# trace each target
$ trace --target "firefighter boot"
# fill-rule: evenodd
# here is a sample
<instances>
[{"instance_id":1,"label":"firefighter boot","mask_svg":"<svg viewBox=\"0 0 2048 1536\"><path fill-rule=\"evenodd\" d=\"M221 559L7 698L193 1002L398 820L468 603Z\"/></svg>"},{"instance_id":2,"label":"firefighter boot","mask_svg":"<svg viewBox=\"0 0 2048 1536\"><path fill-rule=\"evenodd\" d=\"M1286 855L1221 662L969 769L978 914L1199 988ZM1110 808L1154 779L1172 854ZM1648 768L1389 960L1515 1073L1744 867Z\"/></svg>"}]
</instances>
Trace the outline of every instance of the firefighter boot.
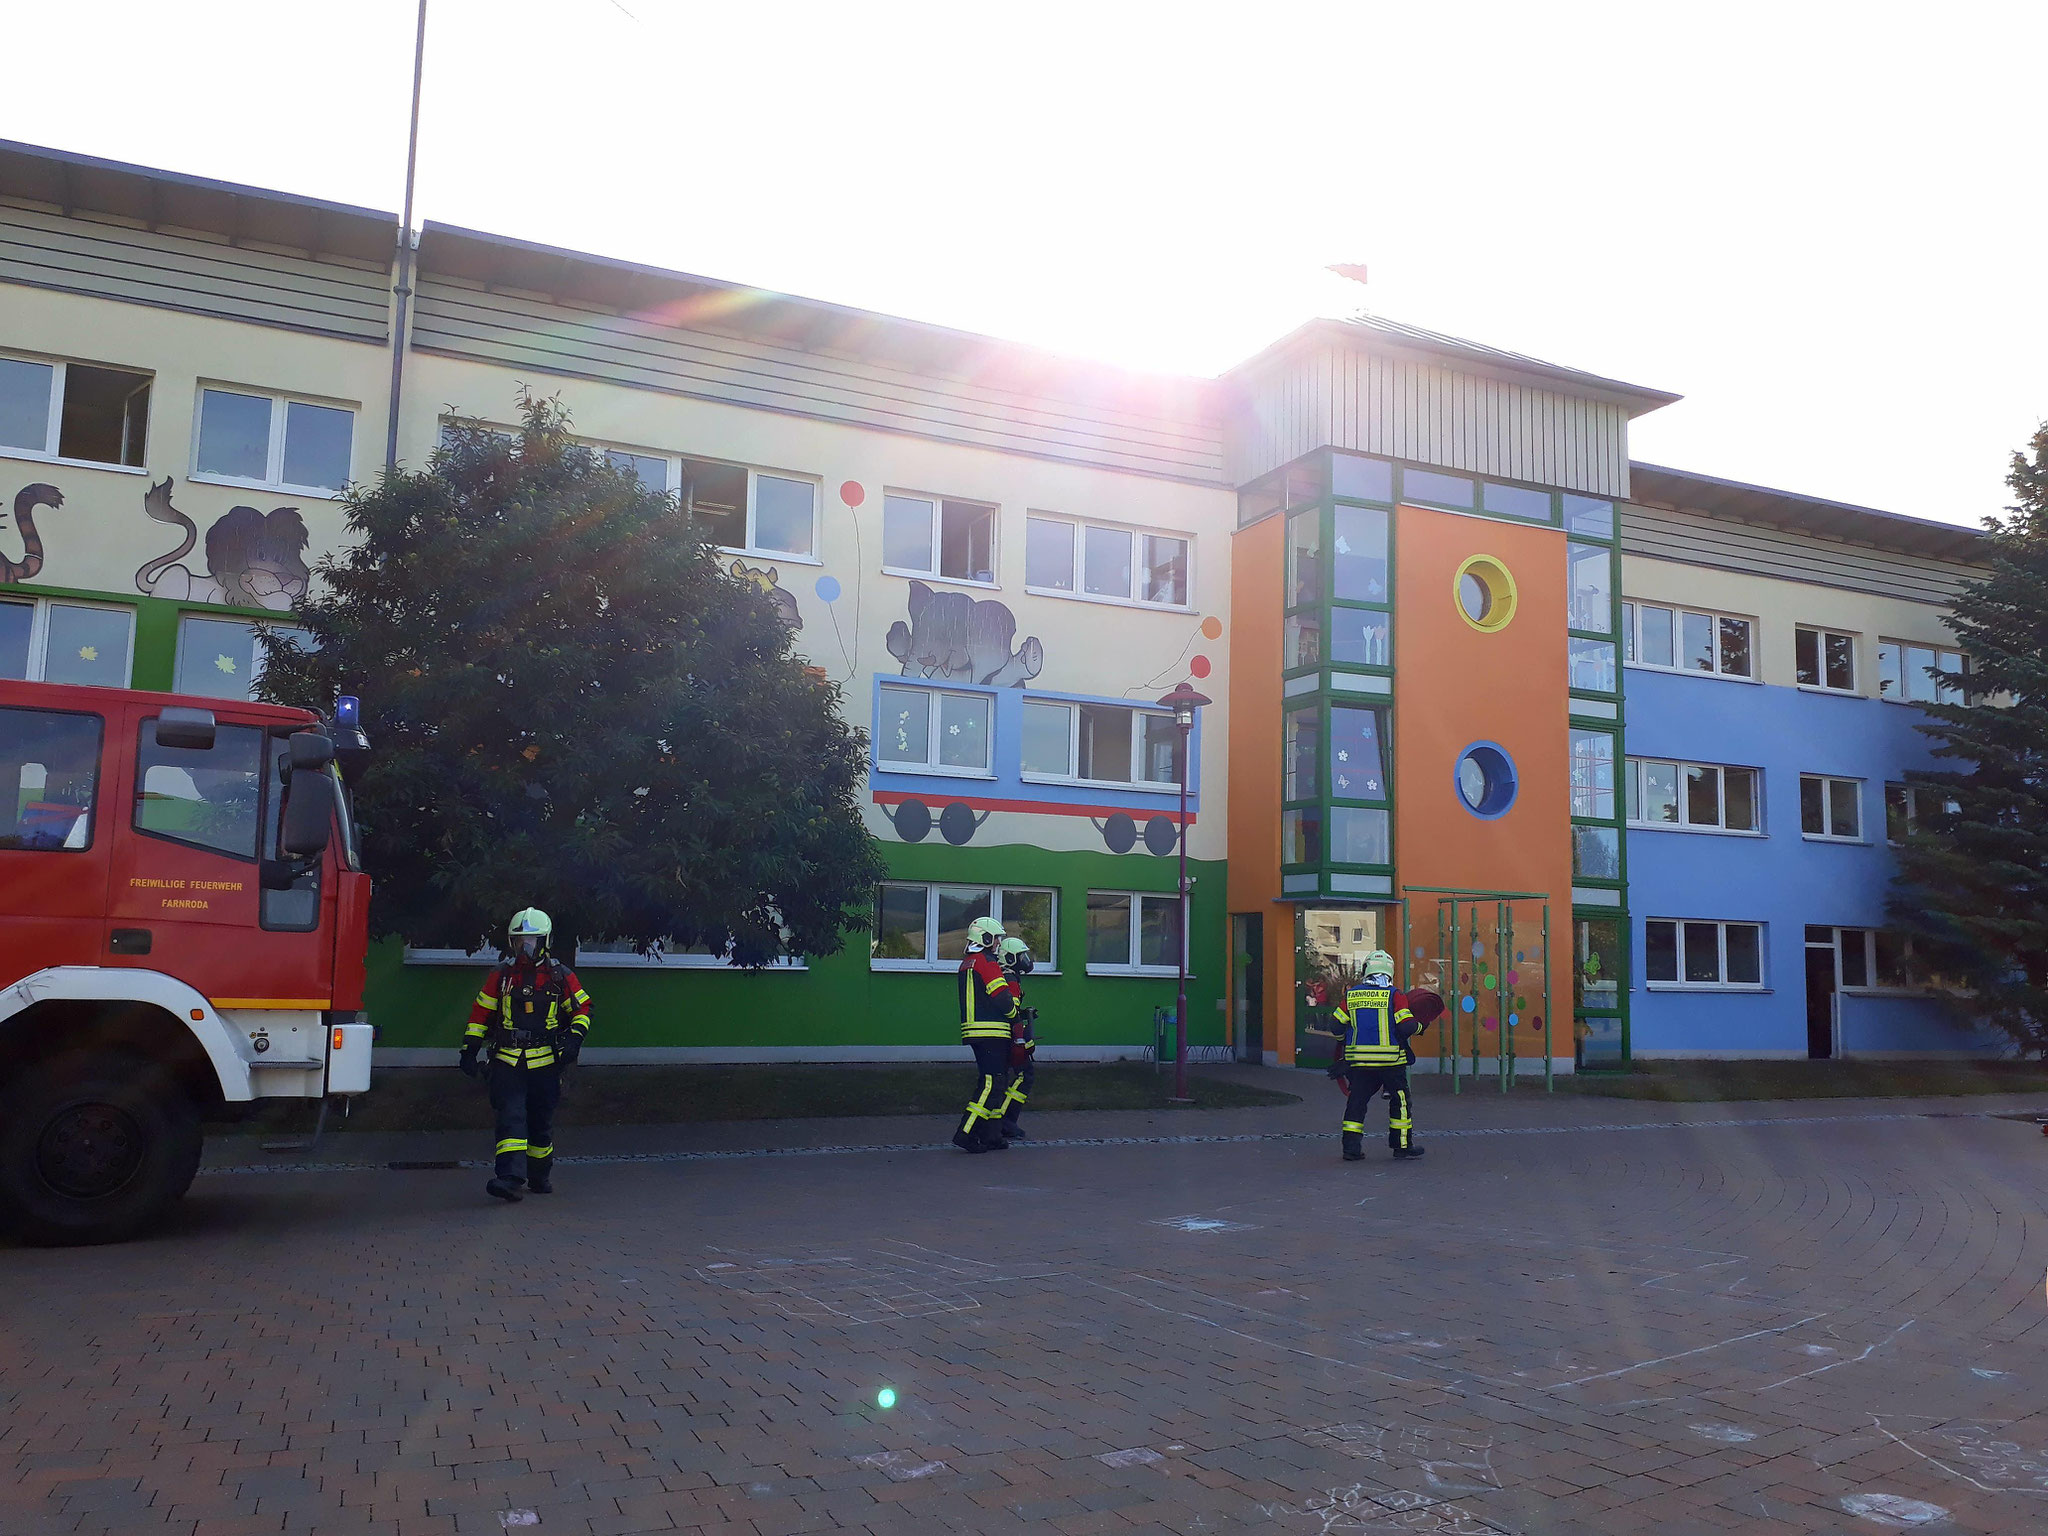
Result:
<instances>
[{"instance_id":1,"label":"firefighter boot","mask_svg":"<svg viewBox=\"0 0 2048 1536\"><path fill-rule=\"evenodd\" d=\"M494 1176L486 1184L486 1192L497 1199L515 1203L521 1200L520 1186L523 1181Z\"/></svg>"},{"instance_id":2,"label":"firefighter boot","mask_svg":"<svg viewBox=\"0 0 2048 1536\"><path fill-rule=\"evenodd\" d=\"M529 1172L526 1188L529 1193L540 1195L547 1195L553 1193L551 1177L551 1159L540 1160L537 1164L530 1159Z\"/></svg>"},{"instance_id":3,"label":"firefighter boot","mask_svg":"<svg viewBox=\"0 0 2048 1536\"><path fill-rule=\"evenodd\" d=\"M1411 1145L1406 1147L1394 1149L1393 1156L1395 1160L1411 1160L1420 1158L1425 1155L1425 1149L1418 1146Z\"/></svg>"},{"instance_id":4,"label":"firefighter boot","mask_svg":"<svg viewBox=\"0 0 2048 1536\"><path fill-rule=\"evenodd\" d=\"M1342 1146L1343 1161L1356 1161L1363 1160L1363 1123L1348 1120L1343 1123Z\"/></svg>"}]
</instances>

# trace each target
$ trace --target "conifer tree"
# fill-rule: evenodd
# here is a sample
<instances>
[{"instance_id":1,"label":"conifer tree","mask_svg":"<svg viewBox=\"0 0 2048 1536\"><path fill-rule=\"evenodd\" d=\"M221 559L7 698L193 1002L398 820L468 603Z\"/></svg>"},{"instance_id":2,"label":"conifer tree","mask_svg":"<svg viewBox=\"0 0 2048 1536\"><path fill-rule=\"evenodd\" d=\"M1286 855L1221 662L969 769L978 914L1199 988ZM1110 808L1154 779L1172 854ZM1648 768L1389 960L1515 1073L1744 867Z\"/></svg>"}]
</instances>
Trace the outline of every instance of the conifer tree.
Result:
<instances>
[{"instance_id":1,"label":"conifer tree","mask_svg":"<svg viewBox=\"0 0 2048 1536\"><path fill-rule=\"evenodd\" d=\"M724 571L686 511L573 438L559 404L526 398L518 436L458 423L422 472L399 471L345 501L354 547L327 560L297 616L315 644L307 650L268 636L263 692L274 701L328 709L337 693L359 694L373 752L353 789L374 891L372 929L420 945L472 948L529 904L549 910L562 937L706 945L744 965L838 951L849 928L867 923L881 864L859 815L866 742L838 713L839 690L805 668L767 595Z\"/></svg>"},{"instance_id":2,"label":"conifer tree","mask_svg":"<svg viewBox=\"0 0 2048 1536\"><path fill-rule=\"evenodd\" d=\"M1971 662L1960 700L1927 705L1935 756L1956 766L1906 775L1915 788L1915 824L1902 845L1890 907L1893 926L1911 938L1917 967L1933 978L1958 1015L1999 1025L2024 1053L2048 1050L2048 423L2041 424L2026 452L2014 454L2007 482L2015 499L2005 516L1987 518L1988 570L1957 597L1948 623Z\"/></svg>"}]
</instances>

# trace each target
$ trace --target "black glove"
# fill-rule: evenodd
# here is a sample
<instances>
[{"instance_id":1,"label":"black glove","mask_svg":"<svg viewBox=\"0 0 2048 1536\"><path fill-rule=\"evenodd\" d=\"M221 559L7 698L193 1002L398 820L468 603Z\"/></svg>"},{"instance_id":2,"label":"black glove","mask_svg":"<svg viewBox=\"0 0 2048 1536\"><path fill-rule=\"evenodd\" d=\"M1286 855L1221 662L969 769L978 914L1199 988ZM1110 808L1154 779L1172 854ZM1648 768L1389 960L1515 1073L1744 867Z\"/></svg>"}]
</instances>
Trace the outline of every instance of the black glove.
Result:
<instances>
[{"instance_id":1,"label":"black glove","mask_svg":"<svg viewBox=\"0 0 2048 1536\"><path fill-rule=\"evenodd\" d=\"M1327 1069L1327 1076L1333 1080L1343 1080L1346 1075L1345 1064L1341 1059L1332 1059L1332 1061Z\"/></svg>"},{"instance_id":2,"label":"black glove","mask_svg":"<svg viewBox=\"0 0 2048 1536\"><path fill-rule=\"evenodd\" d=\"M581 1036L572 1032L556 1047L556 1053L559 1064L565 1067L575 1065L579 1059L582 1042Z\"/></svg>"},{"instance_id":3,"label":"black glove","mask_svg":"<svg viewBox=\"0 0 2048 1536\"><path fill-rule=\"evenodd\" d=\"M459 1067L465 1076L475 1079L482 1075L482 1068L479 1058L482 1042L470 1041L462 1047L459 1060Z\"/></svg>"}]
</instances>

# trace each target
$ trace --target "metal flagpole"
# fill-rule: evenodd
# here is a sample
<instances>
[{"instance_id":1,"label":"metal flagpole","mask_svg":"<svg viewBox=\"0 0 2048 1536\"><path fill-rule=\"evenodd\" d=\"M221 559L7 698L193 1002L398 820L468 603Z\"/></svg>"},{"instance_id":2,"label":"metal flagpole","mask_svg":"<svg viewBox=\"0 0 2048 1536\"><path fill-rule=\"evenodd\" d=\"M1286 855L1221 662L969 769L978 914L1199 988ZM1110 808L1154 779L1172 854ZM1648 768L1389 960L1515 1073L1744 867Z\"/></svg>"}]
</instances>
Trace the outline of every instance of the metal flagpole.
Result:
<instances>
[{"instance_id":1,"label":"metal flagpole","mask_svg":"<svg viewBox=\"0 0 2048 1536\"><path fill-rule=\"evenodd\" d=\"M419 0L402 221L400 230L396 286L396 302L385 467L387 474L395 470L398 450L399 418L404 355L407 345L408 310L411 293L413 238L412 227L418 138L428 0Z\"/></svg>"}]
</instances>

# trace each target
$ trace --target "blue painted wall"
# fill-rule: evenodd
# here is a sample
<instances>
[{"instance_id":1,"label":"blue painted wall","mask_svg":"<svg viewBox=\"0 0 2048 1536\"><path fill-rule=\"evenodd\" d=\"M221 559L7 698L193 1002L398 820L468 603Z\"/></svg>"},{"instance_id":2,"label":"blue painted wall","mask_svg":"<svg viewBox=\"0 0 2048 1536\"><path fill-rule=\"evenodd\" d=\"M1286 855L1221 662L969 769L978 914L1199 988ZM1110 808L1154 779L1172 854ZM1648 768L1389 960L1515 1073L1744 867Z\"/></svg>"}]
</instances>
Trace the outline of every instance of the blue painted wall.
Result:
<instances>
[{"instance_id":1,"label":"blue painted wall","mask_svg":"<svg viewBox=\"0 0 2048 1536\"><path fill-rule=\"evenodd\" d=\"M1894 864L1885 840L1883 786L1911 768L1934 768L1920 710L1894 703L1630 667L1625 670L1627 755L1762 768L1763 837L1633 828L1627 832L1632 956L1631 1035L1634 1054L1807 1055L1804 954L1806 924L1882 928ZM1650 990L1644 982L1644 922L1655 917L1764 922L1764 992ZM1996 1042L1952 1024L1932 1002L1894 994L1870 996L1843 994L1843 1046L1845 1053L1988 1051ZM1799 777L1804 772L1862 779L1863 843L1808 842L1801 836Z\"/></svg>"}]
</instances>

